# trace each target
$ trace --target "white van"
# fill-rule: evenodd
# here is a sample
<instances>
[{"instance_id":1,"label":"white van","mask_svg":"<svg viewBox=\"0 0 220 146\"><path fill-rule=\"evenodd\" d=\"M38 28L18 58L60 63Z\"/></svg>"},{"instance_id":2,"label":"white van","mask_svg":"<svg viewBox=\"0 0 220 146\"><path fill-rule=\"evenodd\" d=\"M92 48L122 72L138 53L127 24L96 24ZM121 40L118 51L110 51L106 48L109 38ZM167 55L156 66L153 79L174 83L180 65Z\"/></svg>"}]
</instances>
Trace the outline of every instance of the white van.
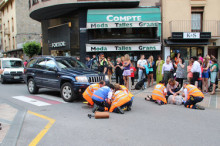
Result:
<instances>
[{"instance_id":1,"label":"white van","mask_svg":"<svg viewBox=\"0 0 220 146\"><path fill-rule=\"evenodd\" d=\"M0 80L2 84L3 84L8 81L23 81L23 77L24 69L23 61L21 59L17 58L0 58Z\"/></svg>"}]
</instances>

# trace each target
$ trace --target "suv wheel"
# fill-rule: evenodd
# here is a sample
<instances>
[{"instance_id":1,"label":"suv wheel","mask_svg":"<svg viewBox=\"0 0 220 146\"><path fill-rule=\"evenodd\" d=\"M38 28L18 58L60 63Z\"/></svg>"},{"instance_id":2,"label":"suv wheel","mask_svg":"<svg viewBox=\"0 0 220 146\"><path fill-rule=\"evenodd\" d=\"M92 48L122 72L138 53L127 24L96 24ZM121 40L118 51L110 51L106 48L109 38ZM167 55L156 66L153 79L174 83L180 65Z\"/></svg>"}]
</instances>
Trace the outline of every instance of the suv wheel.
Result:
<instances>
[{"instance_id":1,"label":"suv wheel","mask_svg":"<svg viewBox=\"0 0 220 146\"><path fill-rule=\"evenodd\" d=\"M72 102L74 99L74 92L71 84L67 82L68 83L64 83L61 88L61 95L64 101L68 102Z\"/></svg>"},{"instance_id":2,"label":"suv wheel","mask_svg":"<svg viewBox=\"0 0 220 146\"><path fill-rule=\"evenodd\" d=\"M28 89L29 93L34 94L36 94L37 93L39 89L36 85L34 80L32 78L28 80Z\"/></svg>"}]
</instances>

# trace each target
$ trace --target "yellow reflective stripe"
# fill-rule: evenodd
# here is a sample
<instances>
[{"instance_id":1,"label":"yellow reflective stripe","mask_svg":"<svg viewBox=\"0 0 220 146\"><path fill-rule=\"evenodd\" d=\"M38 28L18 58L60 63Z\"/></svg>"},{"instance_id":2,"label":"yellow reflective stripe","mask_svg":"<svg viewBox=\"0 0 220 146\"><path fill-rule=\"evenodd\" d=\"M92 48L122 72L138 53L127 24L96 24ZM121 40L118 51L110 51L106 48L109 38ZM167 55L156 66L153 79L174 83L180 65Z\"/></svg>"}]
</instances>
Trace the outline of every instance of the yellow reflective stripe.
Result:
<instances>
[{"instance_id":1,"label":"yellow reflective stripe","mask_svg":"<svg viewBox=\"0 0 220 146\"><path fill-rule=\"evenodd\" d=\"M111 105L113 106L123 99L127 97L127 95L123 95L125 96L120 97L120 99L116 102Z\"/></svg>"},{"instance_id":2,"label":"yellow reflective stripe","mask_svg":"<svg viewBox=\"0 0 220 146\"><path fill-rule=\"evenodd\" d=\"M91 97L93 96L89 94L87 90L86 91L86 92L89 97Z\"/></svg>"},{"instance_id":3,"label":"yellow reflective stripe","mask_svg":"<svg viewBox=\"0 0 220 146\"><path fill-rule=\"evenodd\" d=\"M154 95L164 98L164 96L154 93L151 94Z\"/></svg>"},{"instance_id":4,"label":"yellow reflective stripe","mask_svg":"<svg viewBox=\"0 0 220 146\"><path fill-rule=\"evenodd\" d=\"M193 94L198 92L202 92L200 91L195 91L190 94Z\"/></svg>"},{"instance_id":5,"label":"yellow reflective stripe","mask_svg":"<svg viewBox=\"0 0 220 146\"><path fill-rule=\"evenodd\" d=\"M158 89L153 89L157 91L158 91L162 94L164 93L162 91Z\"/></svg>"}]
</instances>

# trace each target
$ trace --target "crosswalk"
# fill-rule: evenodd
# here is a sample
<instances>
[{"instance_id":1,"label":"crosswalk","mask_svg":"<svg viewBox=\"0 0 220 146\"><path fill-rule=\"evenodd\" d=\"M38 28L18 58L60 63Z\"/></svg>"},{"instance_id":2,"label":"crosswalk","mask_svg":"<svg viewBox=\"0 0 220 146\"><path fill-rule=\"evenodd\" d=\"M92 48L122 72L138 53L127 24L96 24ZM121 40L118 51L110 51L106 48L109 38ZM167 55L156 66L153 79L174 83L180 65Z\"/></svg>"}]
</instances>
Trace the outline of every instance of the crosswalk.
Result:
<instances>
[{"instance_id":1,"label":"crosswalk","mask_svg":"<svg viewBox=\"0 0 220 146\"><path fill-rule=\"evenodd\" d=\"M20 96L15 96L11 97L13 98L20 101L30 104L41 107L42 106L47 106L59 104L66 103L62 98L59 98L46 95L25 95Z\"/></svg>"}]
</instances>

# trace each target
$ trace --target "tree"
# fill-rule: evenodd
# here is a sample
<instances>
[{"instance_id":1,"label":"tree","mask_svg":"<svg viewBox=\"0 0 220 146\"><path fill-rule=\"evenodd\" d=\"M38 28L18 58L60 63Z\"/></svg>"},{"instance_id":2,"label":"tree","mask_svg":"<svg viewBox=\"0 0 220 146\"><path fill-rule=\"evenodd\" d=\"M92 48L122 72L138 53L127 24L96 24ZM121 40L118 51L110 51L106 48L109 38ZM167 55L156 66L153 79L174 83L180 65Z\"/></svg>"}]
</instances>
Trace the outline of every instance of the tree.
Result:
<instances>
[{"instance_id":1,"label":"tree","mask_svg":"<svg viewBox=\"0 0 220 146\"><path fill-rule=\"evenodd\" d=\"M34 41L32 42L27 42L24 44L23 45L23 50L26 55L31 58L32 57L35 55L39 54L41 50L41 46L40 43L38 43Z\"/></svg>"}]
</instances>

